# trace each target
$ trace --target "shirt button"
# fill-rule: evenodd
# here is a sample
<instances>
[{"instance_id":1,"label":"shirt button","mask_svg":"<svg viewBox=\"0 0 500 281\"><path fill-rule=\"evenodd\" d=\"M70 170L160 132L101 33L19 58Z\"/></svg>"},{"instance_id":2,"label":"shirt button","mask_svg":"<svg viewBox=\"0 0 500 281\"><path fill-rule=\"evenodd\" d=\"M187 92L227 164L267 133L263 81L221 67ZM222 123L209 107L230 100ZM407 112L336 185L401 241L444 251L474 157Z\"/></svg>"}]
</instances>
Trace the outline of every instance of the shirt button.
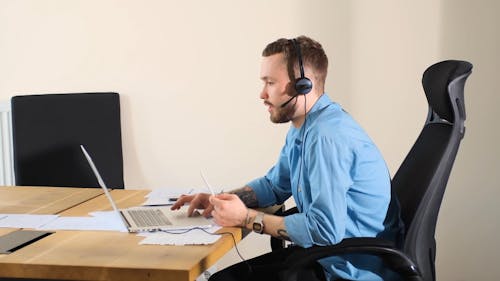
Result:
<instances>
[{"instance_id":1,"label":"shirt button","mask_svg":"<svg viewBox=\"0 0 500 281\"><path fill-rule=\"evenodd\" d=\"M299 187L298 190L298 192L301 192L301 187Z\"/></svg>"}]
</instances>

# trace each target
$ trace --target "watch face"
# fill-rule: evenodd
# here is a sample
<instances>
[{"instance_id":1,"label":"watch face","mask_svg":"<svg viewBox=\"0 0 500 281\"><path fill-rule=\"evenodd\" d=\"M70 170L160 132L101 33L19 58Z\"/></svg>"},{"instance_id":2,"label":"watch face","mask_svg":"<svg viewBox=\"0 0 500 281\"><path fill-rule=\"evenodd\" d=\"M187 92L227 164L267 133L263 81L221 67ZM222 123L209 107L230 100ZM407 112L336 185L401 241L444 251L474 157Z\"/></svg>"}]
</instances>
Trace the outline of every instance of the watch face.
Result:
<instances>
[{"instance_id":1,"label":"watch face","mask_svg":"<svg viewBox=\"0 0 500 281\"><path fill-rule=\"evenodd\" d=\"M253 226L253 230L256 232L261 233L262 231L262 225L257 223L254 223Z\"/></svg>"},{"instance_id":2,"label":"watch face","mask_svg":"<svg viewBox=\"0 0 500 281\"><path fill-rule=\"evenodd\" d=\"M263 219L264 214L260 212L259 212L255 218L252 228L254 232L261 234L264 232L264 228Z\"/></svg>"}]
</instances>

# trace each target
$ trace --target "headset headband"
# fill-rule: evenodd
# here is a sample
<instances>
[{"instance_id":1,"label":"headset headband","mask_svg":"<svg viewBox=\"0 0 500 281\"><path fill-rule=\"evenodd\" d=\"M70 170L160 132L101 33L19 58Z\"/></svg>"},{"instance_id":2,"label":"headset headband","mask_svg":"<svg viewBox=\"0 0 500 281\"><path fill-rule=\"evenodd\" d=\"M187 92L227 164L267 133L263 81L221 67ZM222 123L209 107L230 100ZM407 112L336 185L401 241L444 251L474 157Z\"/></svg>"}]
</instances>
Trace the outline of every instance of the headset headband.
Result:
<instances>
[{"instance_id":1,"label":"headset headband","mask_svg":"<svg viewBox=\"0 0 500 281\"><path fill-rule=\"evenodd\" d=\"M291 40L297 54L298 62L299 63L300 77L295 80L294 82L294 86L297 93L298 94L302 94L304 95L308 93L312 90L313 86L312 82L309 78L305 77L301 51L300 46L298 41L295 38Z\"/></svg>"}]
</instances>

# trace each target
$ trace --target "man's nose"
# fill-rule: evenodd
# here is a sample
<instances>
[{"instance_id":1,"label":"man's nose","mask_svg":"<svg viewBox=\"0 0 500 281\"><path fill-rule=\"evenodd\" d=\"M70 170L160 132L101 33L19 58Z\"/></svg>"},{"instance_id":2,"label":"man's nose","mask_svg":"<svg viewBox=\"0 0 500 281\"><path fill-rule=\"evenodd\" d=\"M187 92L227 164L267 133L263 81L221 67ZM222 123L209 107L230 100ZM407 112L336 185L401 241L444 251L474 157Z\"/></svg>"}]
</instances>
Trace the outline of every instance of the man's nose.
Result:
<instances>
[{"instance_id":1,"label":"man's nose","mask_svg":"<svg viewBox=\"0 0 500 281\"><path fill-rule=\"evenodd\" d=\"M265 87L261 90L260 94L260 98L266 100L264 99L268 99L269 96Z\"/></svg>"}]
</instances>

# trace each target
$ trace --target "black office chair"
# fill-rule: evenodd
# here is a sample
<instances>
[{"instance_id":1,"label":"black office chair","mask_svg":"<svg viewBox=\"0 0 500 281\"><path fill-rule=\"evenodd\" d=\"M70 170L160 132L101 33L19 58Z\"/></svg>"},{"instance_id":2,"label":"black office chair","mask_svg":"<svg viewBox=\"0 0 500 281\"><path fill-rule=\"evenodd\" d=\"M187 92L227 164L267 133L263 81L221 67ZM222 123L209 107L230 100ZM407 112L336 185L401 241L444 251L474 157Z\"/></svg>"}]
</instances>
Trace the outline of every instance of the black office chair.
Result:
<instances>
[{"instance_id":1,"label":"black office chair","mask_svg":"<svg viewBox=\"0 0 500 281\"><path fill-rule=\"evenodd\" d=\"M418 138L392 180L392 191L397 197L401 206L401 216L405 226L405 235L401 245L378 238L348 238L335 245L322 247L318 246L300 250L285 261L290 269L282 275L282 280L297 280L297 272L304 268L309 266L317 260L325 257L349 254L368 254L380 257L386 266L399 274L403 280L428 281L436 279L435 272L435 261L436 247L434 235L439 209L460 142L465 132L464 122L465 118L464 91L465 82L472 69L472 64L464 61L449 60L434 64L424 72L422 82L429 105L427 120ZM278 248L279 244L275 241L271 245Z\"/></svg>"},{"instance_id":2,"label":"black office chair","mask_svg":"<svg viewBox=\"0 0 500 281\"><path fill-rule=\"evenodd\" d=\"M29 186L91 187L99 187L98 183L78 145L83 144L91 154L109 188L124 188L119 95L115 93L78 93L76 94L55 94L16 96L11 99L12 110L13 147L15 180L16 185Z\"/></svg>"}]
</instances>

